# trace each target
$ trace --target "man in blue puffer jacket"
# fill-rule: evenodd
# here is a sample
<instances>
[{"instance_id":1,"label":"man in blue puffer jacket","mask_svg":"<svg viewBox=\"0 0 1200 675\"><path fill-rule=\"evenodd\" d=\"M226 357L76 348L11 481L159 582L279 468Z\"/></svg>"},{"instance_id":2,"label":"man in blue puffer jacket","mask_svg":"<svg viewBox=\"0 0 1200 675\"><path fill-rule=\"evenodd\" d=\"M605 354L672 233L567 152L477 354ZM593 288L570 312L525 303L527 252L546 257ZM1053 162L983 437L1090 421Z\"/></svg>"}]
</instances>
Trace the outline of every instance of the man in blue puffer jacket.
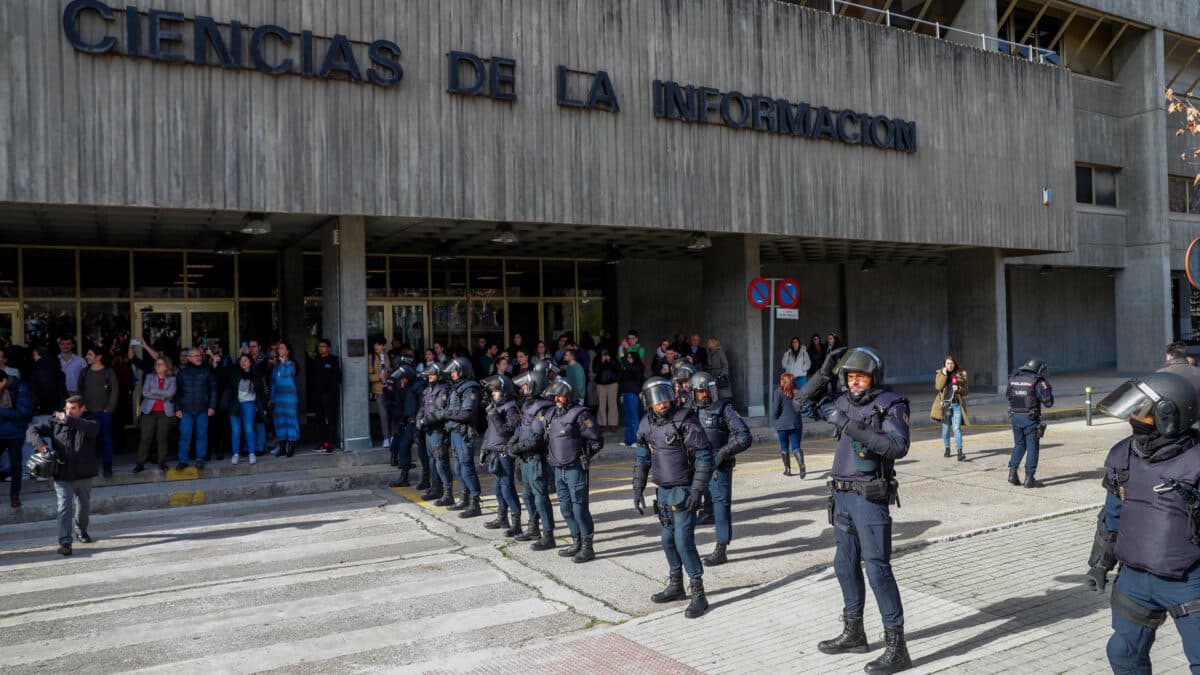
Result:
<instances>
[{"instance_id":1,"label":"man in blue puffer jacket","mask_svg":"<svg viewBox=\"0 0 1200 675\"><path fill-rule=\"evenodd\" d=\"M33 398L32 391L28 385L19 379L11 377L0 369L0 450L7 455L10 474L10 502L13 509L21 506L20 499L24 436L33 416Z\"/></svg>"},{"instance_id":2,"label":"man in blue puffer jacket","mask_svg":"<svg viewBox=\"0 0 1200 675\"><path fill-rule=\"evenodd\" d=\"M175 469L180 470L187 468L193 428L196 436L196 467L202 469L206 460L208 445L207 435L209 419L214 415L217 404L217 387L215 374L212 369L204 365L203 354L199 348L192 348L188 354L188 361L176 376L177 391L176 404L176 415L180 422L179 463Z\"/></svg>"}]
</instances>

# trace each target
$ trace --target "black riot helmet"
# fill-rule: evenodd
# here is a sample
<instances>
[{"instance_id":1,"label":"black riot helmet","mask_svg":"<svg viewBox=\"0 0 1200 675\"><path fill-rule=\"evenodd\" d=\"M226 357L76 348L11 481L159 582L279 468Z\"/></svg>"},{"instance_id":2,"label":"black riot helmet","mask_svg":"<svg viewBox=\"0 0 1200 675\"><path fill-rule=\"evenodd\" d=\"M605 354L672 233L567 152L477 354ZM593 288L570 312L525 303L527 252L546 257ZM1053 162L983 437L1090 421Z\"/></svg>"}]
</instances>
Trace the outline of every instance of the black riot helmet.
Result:
<instances>
[{"instance_id":1,"label":"black riot helmet","mask_svg":"<svg viewBox=\"0 0 1200 675\"><path fill-rule=\"evenodd\" d=\"M513 382L507 375L502 374L498 374L487 377L480 383L490 393L497 391L501 392L503 401L515 397L515 388Z\"/></svg>"},{"instance_id":2,"label":"black riot helmet","mask_svg":"<svg viewBox=\"0 0 1200 675\"><path fill-rule=\"evenodd\" d=\"M675 405L675 393L672 384L664 378L656 376L648 379L644 382L640 395L641 401L643 405L648 413L653 412L653 409L656 404L665 402L670 403L672 407Z\"/></svg>"},{"instance_id":3,"label":"black riot helmet","mask_svg":"<svg viewBox=\"0 0 1200 675\"><path fill-rule=\"evenodd\" d=\"M523 396L532 397L536 397L540 395L545 388L548 382L547 373L545 362L536 360L530 370L513 378L513 383L515 387ZM527 387L528 391L524 391Z\"/></svg>"},{"instance_id":4,"label":"black riot helmet","mask_svg":"<svg viewBox=\"0 0 1200 675\"><path fill-rule=\"evenodd\" d=\"M704 371L700 371L693 374L689 380L689 393L692 405L698 408L706 408L716 403L718 399L718 387L717 378ZM707 393L707 397L703 400L698 397L702 393Z\"/></svg>"},{"instance_id":5,"label":"black riot helmet","mask_svg":"<svg viewBox=\"0 0 1200 675\"><path fill-rule=\"evenodd\" d=\"M431 362L423 367L420 371L420 376L428 378L436 376L440 379L443 375L443 372L440 366L435 362Z\"/></svg>"},{"instance_id":6,"label":"black riot helmet","mask_svg":"<svg viewBox=\"0 0 1200 675\"><path fill-rule=\"evenodd\" d=\"M673 383L680 383L689 381L692 376L697 372L697 368L692 364L683 359L677 359L671 365L670 369Z\"/></svg>"},{"instance_id":7,"label":"black riot helmet","mask_svg":"<svg viewBox=\"0 0 1200 675\"><path fill-rule=\"evenodd\" d=\"M573 401L575 397L574 391L570 383L562 377L547 385L541 396L542 398L553 401L558 396L565 396L569 402Z\"/></svg>"},{"instance_id":8,"label":"black riot helmet","mask_svg":"<svg viewBox=\"0 0 1200 675\"><path fill-rule=\"evenodd\" d=\"M873 348L861 347L856 347L846 351L835 366L834 373L840 383L843 390L849 390L846 377L847 373L854 372L864 373L871 376L871 390L878 390L882 388L884 383L884 363L882 359ZM852 393L851 398L855 398Z\"/></svg>"},{"instance_id":9,"label":"black riot helmet","mask_svg":"<svg viewBox=\"0 0 1200 675\"><path fill-rule=\"evenodd\" d=\"M1041 377L1045 377L1048 371L1048 366L1045 361L1037 358L1029 358L1018 370L1032 373Z\"/></svg>"},{"instance_id":10,"label":"black riot helmet","mask_svg":"<svg viewBox=\"0 0 1200 675\"><path fill-rule=\"evenodd\" d=\"M405 380L409 383L414 382L417 376L416 370L410 365L406 363L402 363L393 373L392 377L399 380Z\"/></svg>"},{"instance_id":11,"label":"black riot helmet","mask_svg":"<svg viewBox=\"0 0 1200 675\"><path fill-rule=\"evenodd\" d=\"M1128 380L1102 400L1098 407L1101 412L1116 418L1130 421L1136 428L1138 424L1152 426L1160 437L1172 439L1186 435L1200 418L1200 395L1192 384L1181 375L1167 372L1157 372Z\"/></svg>"},{"instance_id":12,"label":"black riot helmet","mask_svg":"<svg viewBox=\"0 0 1200 675\"><path fill-rule=\"evenodd\" d=\"M473 374L470 359L460 356L449 361L443 368L449 377L451 373L458 372L458 381L463 381L471 379Z\"/></svg>"}]
</instances>

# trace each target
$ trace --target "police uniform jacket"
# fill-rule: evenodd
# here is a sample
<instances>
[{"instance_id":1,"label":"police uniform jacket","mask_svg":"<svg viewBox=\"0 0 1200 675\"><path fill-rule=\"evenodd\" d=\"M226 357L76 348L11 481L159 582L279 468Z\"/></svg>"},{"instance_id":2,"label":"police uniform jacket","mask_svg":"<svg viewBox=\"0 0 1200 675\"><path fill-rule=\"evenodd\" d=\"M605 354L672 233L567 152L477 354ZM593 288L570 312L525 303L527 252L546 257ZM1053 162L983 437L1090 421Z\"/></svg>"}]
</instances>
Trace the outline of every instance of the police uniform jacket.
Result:
<instances>
[{"instance_id":1,"label":"police uniform jacket","mask_svg":"<svg viewBox=\"0 0 1200 675\"><path fill-rule=\"evenodd\" d=\"M454 433L469 434L474 431L474 423L479 409L481 394L481 390L477 382L465 379L452 386L448 403L441 417L446 423L446 430Z\"/></svg>"},{"instance_id":2,"label":"police uniform jacket","mask_svg":"<svg viewBox=\"0 0 1200 675\"><path fill-rule=\"evenodd\" d=\"M441 430L441 423L433 421L434 415L446 408L449 402L450 389L448 384L440 381L435 384L427 385L423 393L420 415L426 419L423 428L426 434Z\"/></svg>"},{"instance_id":3,"label":"police uniform jacket","mask_svg":"<svg viewBox=\"0 0 1200 675\"><path fill-rule=\"evenodd\" d=\"M736 463L735 456L750 447L753 439L748 427L729 401L725 399L719 399L708 407L696 407L697 416L710 443L714 456L715 463L720 455L720 464L717 468L725 470L731 469Z\"/></svg>"},{"instance_id":4,"label":"police uniform jacket","mask_svg":"<svg viewBox=\"0 0 1200 675\"><path fill-rule=\"evenodd\" d=\"M694 411L689 408L678 408L664 418L649 412L640 422L637 436L639 447L635 462L641 466L650 466L652 479L657 486L666 488L690 485L695 470L711 472L713 468L713 455L710 441Z\"/></svg>"},{"instance_id":5,"label":"police uniform jacket","mask_svg":"<svg viewBox=\"0 0 1200 675\"><path fill-rule=\"evenodd\" d=\"M833 404L849 417L849 421L837 441L831 475L835 480L850 481L867 481L880 477L889 477L894 474L894 462L907 454L909 448L908 401L903 397L892 392L881 392L861 403L853 403L848 393L843 393Z\"/></svg>"},{"instance_id":6,"label":"police uniform jacket","mask_svg":"<svg viewBox=\"0 0 1200 675\"><path fill-rule=\"evenodd\" d=\"M484 436L483 447L484 451L493 452L503 452L517 431L521 423L521 416L519 407L514 399L509 398L489 406L487 413L487 429Z\"/></svg>"},{"instance_id":7,"label":"police uniform jacket","mask_svg":"<svg viewBox=\"0 0 1200 675\"><path fill-rule=\"evenodd\" d=\"M557 405L546 414L546 431L549 459L552 466L563 467L576 463L585 452L589 458L603 447L603 435L587 407L576 405L569 405L561 407Z\"/></svg>"}]
</instances>

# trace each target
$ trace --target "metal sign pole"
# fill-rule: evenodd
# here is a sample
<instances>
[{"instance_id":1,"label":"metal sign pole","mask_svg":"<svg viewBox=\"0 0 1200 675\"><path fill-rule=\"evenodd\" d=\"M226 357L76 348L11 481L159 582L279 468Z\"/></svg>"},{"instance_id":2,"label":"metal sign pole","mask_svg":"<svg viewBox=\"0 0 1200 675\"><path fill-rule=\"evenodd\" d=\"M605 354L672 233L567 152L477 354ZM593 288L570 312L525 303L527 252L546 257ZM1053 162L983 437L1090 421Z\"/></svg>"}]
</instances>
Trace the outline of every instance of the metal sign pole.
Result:
<instances>
[{"instance_id":1,"label":"metal sign pole","mask_svg":"<svg viewBox=\"0 0 1200 675\"><path fill-rule=\"evenodd\" d=\"M768 279L771 292L771 299L766 309L768 313L769 335L769 345L766 363L766 390L765 407L767 414L768 428L773 427L774 419L773 410L771 404L773 376L773 366L775 355L775 329L776 285L779 279Z\"/></svg>"}]
</instances>

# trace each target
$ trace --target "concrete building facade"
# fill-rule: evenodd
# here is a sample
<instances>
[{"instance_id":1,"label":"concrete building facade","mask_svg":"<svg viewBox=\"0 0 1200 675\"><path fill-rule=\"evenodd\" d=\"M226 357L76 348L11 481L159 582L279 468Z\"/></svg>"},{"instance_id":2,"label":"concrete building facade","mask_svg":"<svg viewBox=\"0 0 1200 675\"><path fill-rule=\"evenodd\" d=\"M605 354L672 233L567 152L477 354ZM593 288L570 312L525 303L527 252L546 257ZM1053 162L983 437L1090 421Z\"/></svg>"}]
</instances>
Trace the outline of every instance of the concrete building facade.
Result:
<instances>
[{"instance_id":1,"label":"concrete building facade","mask_svg":"<svg viewBox=\"0 0 1200 675\"><path fill-rule=\"evenodd\" d=\"M1000 387L1012 366L1037 354L1058 370L1149 370L1169 340L1192 337L1192 296L1181 276L1184 250L1200 225L1200 193L1192 205L1190 137L1177 137L1162 94L1200 79L1200 10L1181 3L1018 0L688 0L679 2L515 0L225 2L221 0L163 0L137 7L96 0L0 0L0 278L0 339L23 343L69 334L95 339L176 331L181 342L209 338L228 343L281 335L300 346L327 335L344 362L343 433L347 448L368 440L366 339L378 336L423 347L434 341L495 342L637 328L649 345L679 329L722 339L739 405L757 413L780 365L764 344L773 320L780 353L788 336L831 333L882 349L894 380L924 381L947 352L958 355L981 387ZM756 276L795 278L801 288L799 319L771 319L746 304L746 285Z\"/></svg>"}]
</instances>

